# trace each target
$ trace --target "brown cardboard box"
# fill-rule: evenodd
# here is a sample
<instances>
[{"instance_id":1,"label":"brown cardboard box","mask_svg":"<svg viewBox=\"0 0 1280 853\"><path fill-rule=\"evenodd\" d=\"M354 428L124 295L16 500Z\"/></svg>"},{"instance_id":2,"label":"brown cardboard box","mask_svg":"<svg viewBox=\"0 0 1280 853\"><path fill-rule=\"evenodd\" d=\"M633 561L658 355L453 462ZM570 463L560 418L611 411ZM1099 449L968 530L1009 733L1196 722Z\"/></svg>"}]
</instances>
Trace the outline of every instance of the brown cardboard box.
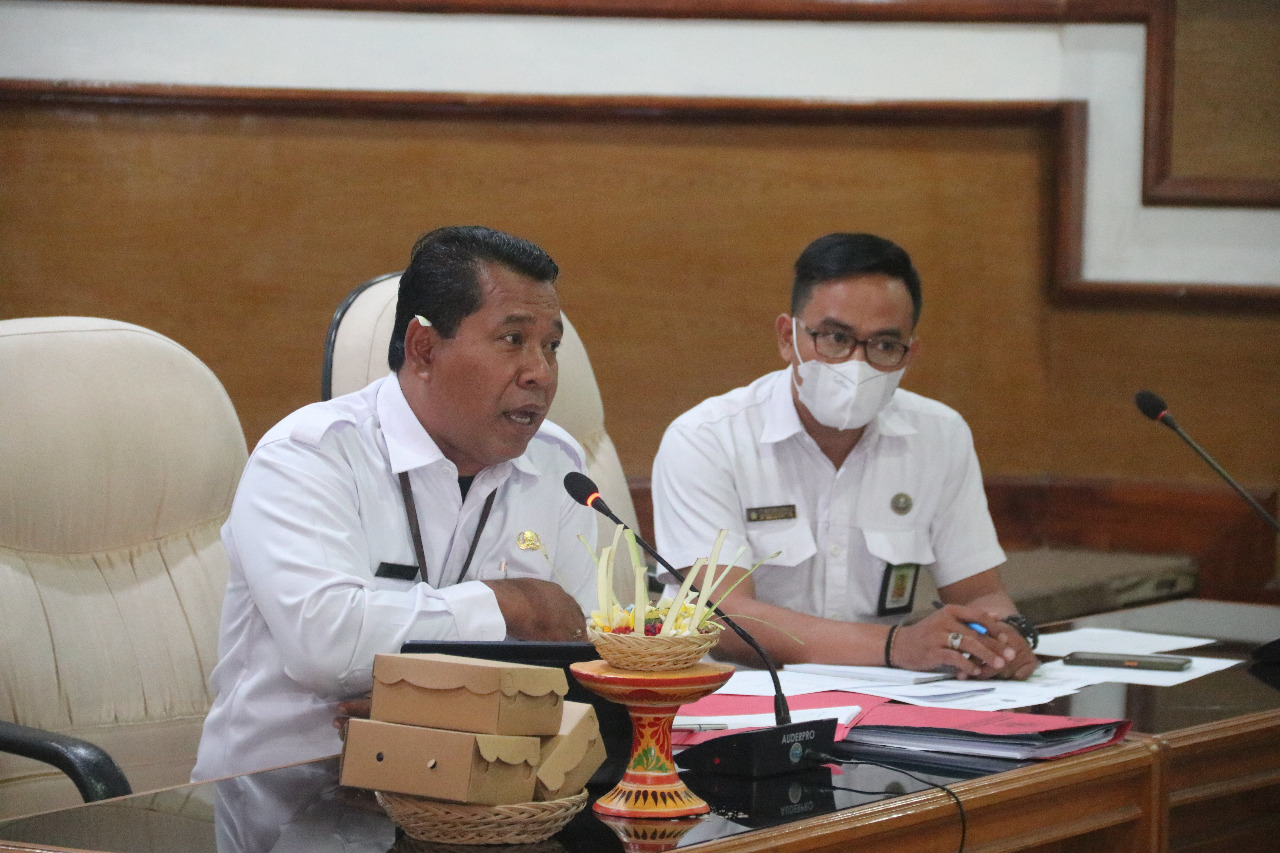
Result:
<instances>
[{"instance_id":1,"label":"brown cardboard box","mask_svg":"<svg viewBox=\"0 0 1280 853\"><path fill-rule=\"evenodd\" d=\"M559 734L542 739L535 791L535 800L550 800L572 795L582 790L593 774L606 761L606 753L594 707L585 703L566 702Z\"/></svg>"},{"instance_id":2,"label":"brown cardboard box","mask_svg":"<svg viewBox=\"0 0 1280 853\"><path fill-rule=\"evenodd\" d=\"M376 654L373 668L372 719L458 731L508 735L555 735L559 732L564 696L569 688L563 669L468 658L441 654Z\"/></svg>"},{"instance_id":3,"label":"brown cardboard box","mask_svg":"<svg viewBox=\"0 0 1280 853\"><path fill-rule=\"evenodd\" d=\"M342 785L408 794L458 802L498 805L527 802L533 797L540 744L538 738L466 733L361 719L351 719L344 747L340 779Z\"/></svg>"}]
</instances>

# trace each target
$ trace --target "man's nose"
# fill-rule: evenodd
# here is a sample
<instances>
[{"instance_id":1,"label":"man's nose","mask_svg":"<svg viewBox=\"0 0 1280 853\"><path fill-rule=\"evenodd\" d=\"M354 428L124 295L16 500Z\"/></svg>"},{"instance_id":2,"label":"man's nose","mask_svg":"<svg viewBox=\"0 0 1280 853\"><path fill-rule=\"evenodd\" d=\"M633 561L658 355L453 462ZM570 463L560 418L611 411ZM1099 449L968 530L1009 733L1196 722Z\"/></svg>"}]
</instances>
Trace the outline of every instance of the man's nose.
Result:
<instances>
[{"instance_id":1,"label":"man's nose","mask_svg":"<svg viewBox=\"0 0 1280 853\"><path fill-rule=\"evenodd\" d=\"M540 347L531 347L523 362L521 381L528 384L546 385L555 378L557 370L554 354L549 354Z\"/></svg>"}]
</instances>

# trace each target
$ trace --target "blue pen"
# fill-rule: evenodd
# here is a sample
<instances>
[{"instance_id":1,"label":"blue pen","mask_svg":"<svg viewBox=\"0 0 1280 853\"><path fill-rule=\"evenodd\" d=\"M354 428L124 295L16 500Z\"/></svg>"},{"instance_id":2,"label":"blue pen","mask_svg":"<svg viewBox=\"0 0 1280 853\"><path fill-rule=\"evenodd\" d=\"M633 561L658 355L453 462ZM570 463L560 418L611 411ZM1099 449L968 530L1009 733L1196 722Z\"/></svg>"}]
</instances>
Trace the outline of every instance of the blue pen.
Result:
<instances>
[{"instance_id":1,"label":"blue pen","mask_svg":"<svg viewBox=\"0 0 1280 853\"><path fill-rule=\"evenodd\" d=\"M987 635L988 633L987 629L979 623L971 622L966 622L967 627L979 634L983 635ZM936 609L940 609L944 606L942 602L934 600L933 605Z\"/></svg>"}]
</instances>

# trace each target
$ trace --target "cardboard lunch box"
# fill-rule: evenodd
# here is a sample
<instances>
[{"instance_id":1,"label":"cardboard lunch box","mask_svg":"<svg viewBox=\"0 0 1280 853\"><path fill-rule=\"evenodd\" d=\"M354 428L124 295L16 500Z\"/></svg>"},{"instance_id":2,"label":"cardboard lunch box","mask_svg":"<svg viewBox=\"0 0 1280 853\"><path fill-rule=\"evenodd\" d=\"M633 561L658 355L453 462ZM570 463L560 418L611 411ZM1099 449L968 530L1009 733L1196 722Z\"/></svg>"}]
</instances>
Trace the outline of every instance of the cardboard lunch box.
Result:
<instances>
[{"instance_id":1,"label":"cardboard lunch box","mask_svg":"<svg viewBox=\"0 0 1280 853\"><path fill-rule=\"evenodd\" d=\"M374 659L371 719L457 731L504 735L551 736L559 733L564 700L569 686L563 669L438 654L378 654Z\"/></svg>"},{"instance_id":2,"label":"cardboard lunch box","mask_svg":"<svg viewBox=\"0 0 1280 853\"><path fill-rule=\"evenodd\" d=\"M534 799L539 800L551 800L573 795L582 790L595 772L606 761L606 751L600 731L595 709L589 704L566 701L560 731L556 736L542 738L539 764L537 768Z\"/></svg>"},{"instance_id":3,"label":"cardboard lunch box","mask_svg":"<svg viewBox=\"0 0 1280 853\"><path fill-rule=\"evenodd\" d=\"M341 785L468 803L499 805L527 802L533 799L541 743L537 737L493 735L451 731L362 719L350 720L343 751L340 778Z\"/></svg>"}]
</instances>

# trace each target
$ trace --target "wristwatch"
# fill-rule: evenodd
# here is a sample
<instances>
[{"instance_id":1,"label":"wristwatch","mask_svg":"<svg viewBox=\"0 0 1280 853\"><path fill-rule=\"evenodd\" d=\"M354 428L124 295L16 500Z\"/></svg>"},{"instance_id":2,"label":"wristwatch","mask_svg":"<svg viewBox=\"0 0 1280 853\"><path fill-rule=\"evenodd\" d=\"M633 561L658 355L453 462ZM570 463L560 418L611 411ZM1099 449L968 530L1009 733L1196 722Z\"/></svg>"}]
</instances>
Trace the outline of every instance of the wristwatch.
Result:
<instances>
[{"instance_id":1,"label":"wristwatch","mask_svg":"<svg viewBox=\"0 0 1280 853\"><path fill-rule=\"evenodd\" d=\"M1031 649L1035 649L1038 643L1039 635L1038 631L1032 622L1022 615L1015 613L1002 618L1000 621L1008 624L1020 633L1029 645Z\"/></svg>"}]
</instances>

